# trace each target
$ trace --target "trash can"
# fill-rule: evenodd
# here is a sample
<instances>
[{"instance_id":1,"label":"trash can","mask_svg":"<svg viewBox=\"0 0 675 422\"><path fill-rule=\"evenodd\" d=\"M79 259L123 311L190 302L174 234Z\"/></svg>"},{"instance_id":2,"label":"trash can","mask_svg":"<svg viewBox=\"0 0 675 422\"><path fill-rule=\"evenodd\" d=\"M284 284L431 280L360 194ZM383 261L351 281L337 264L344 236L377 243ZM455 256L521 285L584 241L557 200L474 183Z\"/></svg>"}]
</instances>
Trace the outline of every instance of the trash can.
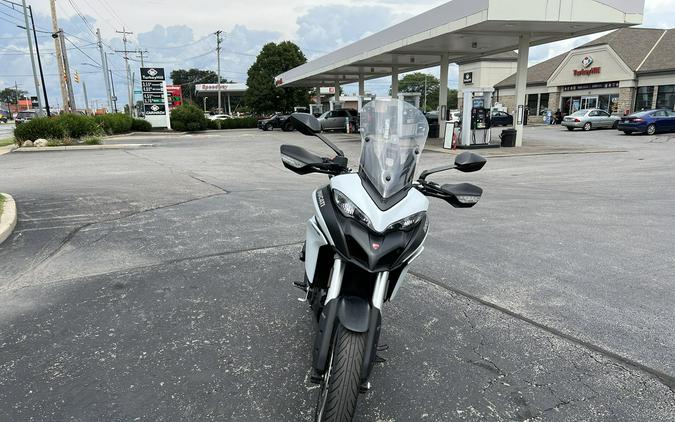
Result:
<instances>
[{"instance_id":1,"label":"trash can","mask_svg":"<svg viewBox=\"0 0 675 422\"><path fill-rule=\"evenodd\" d=\"M428 138L433 139L439 138L439 131L440 125L436 123L432 123L430 124L429 125L429 131Z\"/></svg>"},{"instance_id":2,"label":"trash can","mask_svg":"<svg viewBox=\"0 0 675 422\"><path fill-rule=\"evenodd\" d=\"M515 147L516 141L517 130L513 129L506 129L504 130L503 130L500 136L501 142L501 147Z\"/></svg>"}]
</instances>

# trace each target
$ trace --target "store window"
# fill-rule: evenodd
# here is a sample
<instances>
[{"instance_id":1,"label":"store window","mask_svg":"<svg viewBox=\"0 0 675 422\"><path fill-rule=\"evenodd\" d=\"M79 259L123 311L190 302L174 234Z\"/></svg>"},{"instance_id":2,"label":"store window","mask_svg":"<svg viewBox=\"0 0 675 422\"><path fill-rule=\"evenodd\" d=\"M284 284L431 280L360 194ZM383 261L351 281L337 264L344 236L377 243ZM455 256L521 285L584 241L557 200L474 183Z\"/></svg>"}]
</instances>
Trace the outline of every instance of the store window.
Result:
<instances>
[{"instance_id":1,"label":"store window","mask_svg":"<svg viewBox=\"0 0 675 422\"><path fill-rule=\"evenodd\" d=\"M549 100L550 94L546 93L540 95L540 100L539 113L537 113L541 115L544 111L550 110L549 104Z\"/></svg>"},{"instance_id":2,"label":"store window","mask_svg":"<svg viewBox=\"0 0 675 422\"><path fill-rule=\"evenodd\" d=\"M661 86L658 88L657 103L657 108L664 108L670 110L675 110L675 85L668 85L666 86Z\"/></svg>"},{"instance_id":3,"label":"store window","mask_svg":"<svg viewBox=\"0 0 675 422\"><path fill-rule=\"evenodd\" d=\"M642 87L638 88L637 92L635 105L635 109L639 111L644 110L648 110L652 108L652 105L654 93L654 87L652 86L650 87Z\"/></svg>"},{"instance_id":4,"label":"store window","mask_svg":"<svg viewBox=\"0 0 675 422\"><path fill-rule=\"evenodd\" d=\"M529 94L527 97L527 108L530 116L537 115L537 110L538 100L539 94Z\"/></svg>"},{"instance_id":5,"label":"store window","mask_svg":"<svg viewBox=\"0 0 675 422\"><path fill-rule=\"evenodd\" d=\"M618 108L619 96L618 94L611 94L609 95L600 95L598 98L598 108L606 111L609 113L617 113L619 112Z\"/></svg>"}]
</instances>

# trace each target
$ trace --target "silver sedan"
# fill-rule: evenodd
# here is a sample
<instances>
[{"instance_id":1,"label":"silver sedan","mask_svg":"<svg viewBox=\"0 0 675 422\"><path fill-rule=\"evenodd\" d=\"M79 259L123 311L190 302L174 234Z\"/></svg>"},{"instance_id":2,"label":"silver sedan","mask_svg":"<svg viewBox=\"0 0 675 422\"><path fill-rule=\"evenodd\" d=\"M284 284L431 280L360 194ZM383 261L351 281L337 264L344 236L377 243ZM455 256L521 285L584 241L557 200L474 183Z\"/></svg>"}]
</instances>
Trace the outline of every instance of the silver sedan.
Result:
<instances>
[{"instance_id":1,"label":"silver sedan","mask_svg":"<svg viewBox=\"0 0 675 422\"><path fill-rule=\"evenodd\" d=\"M567 116L563 119L562 125L566 127L570 132L577 128L587 131L599 128L616 128L621 118L618 116L614 116L603 110L599 109L584 109L576 112L571 115Z\"/></svg>"}]
</instances>

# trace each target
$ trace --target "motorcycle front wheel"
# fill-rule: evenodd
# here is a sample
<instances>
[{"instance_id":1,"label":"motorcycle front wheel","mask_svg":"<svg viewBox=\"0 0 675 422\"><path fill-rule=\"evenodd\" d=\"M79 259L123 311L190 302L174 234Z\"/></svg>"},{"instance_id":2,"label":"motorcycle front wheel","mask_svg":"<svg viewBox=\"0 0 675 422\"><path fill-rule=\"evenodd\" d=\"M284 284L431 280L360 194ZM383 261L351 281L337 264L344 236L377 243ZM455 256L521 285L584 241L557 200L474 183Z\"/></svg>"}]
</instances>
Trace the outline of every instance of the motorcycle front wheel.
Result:
<instances>
[{"instance_id":1,"label":"motorcycle front wheel","mask_svg":"<svg viewBox=\"0 0 675 422\"><path fill-rule=\"evenodd\" d=\"M328 360L328 367L320 388L315 417L315 422L349 422L353 419L360 390L360 378L367 333L356 333L345 329L342 325L338 324Z\"/></svg>"}]
</instances>

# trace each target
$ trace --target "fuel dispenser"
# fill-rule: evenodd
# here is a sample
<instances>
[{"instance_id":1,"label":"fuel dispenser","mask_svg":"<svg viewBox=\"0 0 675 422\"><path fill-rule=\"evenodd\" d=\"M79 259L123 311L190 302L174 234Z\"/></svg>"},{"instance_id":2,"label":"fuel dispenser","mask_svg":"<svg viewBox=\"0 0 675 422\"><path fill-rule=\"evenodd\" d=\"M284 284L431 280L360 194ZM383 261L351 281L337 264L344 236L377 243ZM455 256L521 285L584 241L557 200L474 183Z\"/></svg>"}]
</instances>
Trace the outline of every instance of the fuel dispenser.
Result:
<instances>
[{"instance_id":1,"label":"fuel dispenser","mask_svg":"<svg viewBox=\"0 0 675 422\"><path fill-rule=\"evenodd\" d=\"M461 140L460 147L468 148L473 147L489 146L491 141L491 130L492 124L491 119L492 97L494 90L493 88L473 88L464 90L464 95L461 130Z\"/></svg>"}]
</instances>

